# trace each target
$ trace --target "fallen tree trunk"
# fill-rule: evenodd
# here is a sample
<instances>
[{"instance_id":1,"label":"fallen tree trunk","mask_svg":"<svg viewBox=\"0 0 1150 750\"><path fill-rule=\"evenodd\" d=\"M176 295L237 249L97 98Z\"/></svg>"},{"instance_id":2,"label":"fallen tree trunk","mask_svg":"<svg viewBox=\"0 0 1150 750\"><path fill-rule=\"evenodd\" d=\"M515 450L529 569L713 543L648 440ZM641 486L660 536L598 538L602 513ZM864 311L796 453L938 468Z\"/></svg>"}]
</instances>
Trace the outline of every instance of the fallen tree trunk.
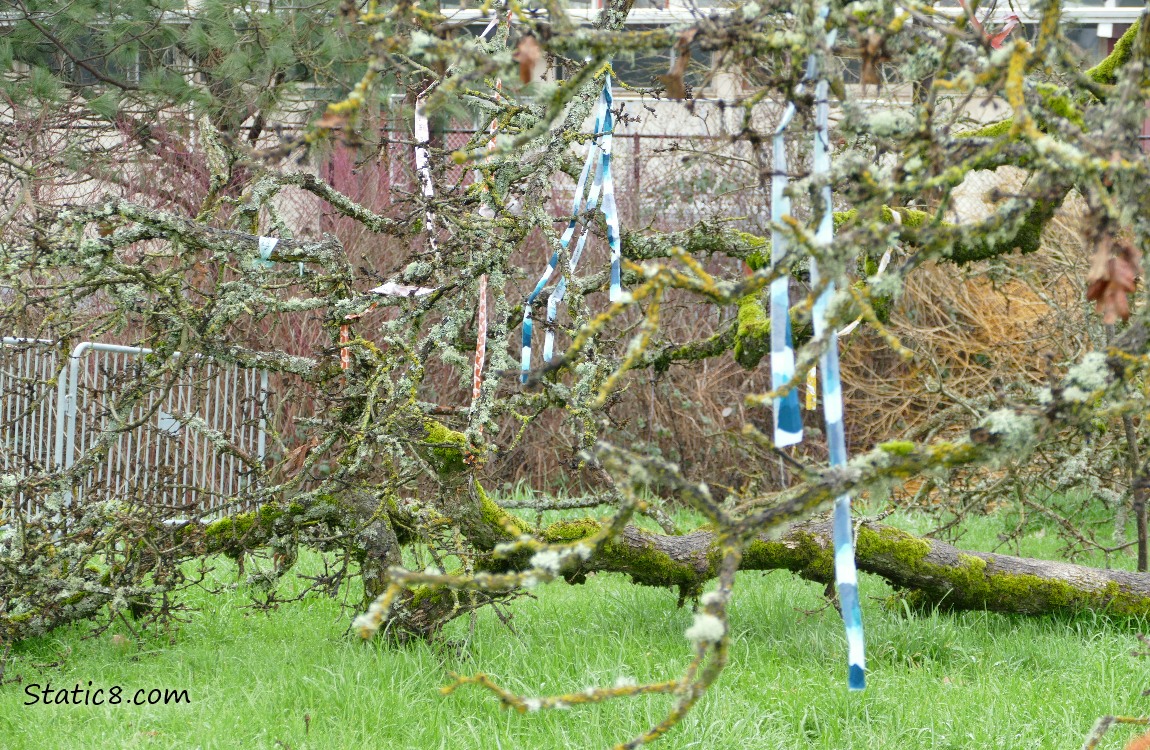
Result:
<instances>
[{"instance_id":1,"label":"fallen tree trunk","mask_svg":"<svg viewBox=\"0 0 1150 750\"><path fill-rule=\"evenodd\" d=\"M960 550L942 541L920 538L890 526L864 523L857 530L856 559L859 570L879 575L919 603L955 609L986 610L1035 615L1093 610L1133 616L1150 614L1150 575L1098 569L1074 564ZM589 572L622 572L639 584L679 588L681 601L698 595L706 583L717 575L722 552L716 531L701 530L683 535L667 535L627 526L618 536L600 545L591 557L562 572L567 581L578 582ZM902 477L935 465L964 465L1024 442L1037 428L1035 419L1002 420L993 423L977 441L945 442L923 447L899 443L886 443L857 461L877 476ZM740 570L786 569L823 584L833 582L833 547L829 521L810 521L793 525L779 537L763 532L744 545ZM477 551L491 553L497 544L528 535L552 545L570 544L597 536L603 527L592 518L561 521L537 530L507 513L478 489L479 504L459 522ZM776 528L787 520L813 511L860 484L858 472L828 470L782 504L758 511L738 524L749 533ZM710 497L658 460L635 460L624 451L605 446L602 457L620 464L619 474L636 469L645 481L657 481L692 503L708 504ZM432 622L435 629L452 618L459 604L438 584L422 586L409 609L391 622L402 631L406 620L419 631ZM428 427L440 454L436 468L445 487L452 475L466 471L459 447L465 444L462 433ZM495 573L526 569L530 564L524 557L508 558L493 555L477 562L479 568ZM449 517L459 515L458 502L442 509Z\"/></svg>"},{"instance_id":2,"label":"fallen tree trunk","mask_svg":"<svg viewBox=\"0 0 1150 750\"><path fill-rule=\"evenodd\" d=\"M1069 563L961 550L943 541L917 537L888 525L864 523L859 528L855 547L858 569L881 576L897 588L911 592L918 601L958 610L985 610L1033 615L1094 610L1124 615L1150 615L1150 574L1098 569ZM595 571L623 572L642 585L676 586L685 594L694 593L716 575L719 560L716 534L701 530L677 537L659 534L629 526L619 538L609 543L567 578ZM833 548L829 521L798 524L778 538L760 537L746 546L741 570L787 569L811 580L826 583L833 581ZM572 541L589 536L598 525L592 521L564 521L548 527L542 534L549 542Z\"/></svg>"},{"instance_id":3,"label":"fallen tree trunk","mask_svg":"<svg viewBox=\"0 0 1150 750\"><path fill-rule=\"evenodd\" d=\"M1123 616L1150 615L1150 574L1098 569L1069 563L961 550L945 542L918 537L886 524L862 523L855 542L858 569L880 576L919 603L957 610L984 610L1031 615L1101 611ZM628 525L620 536L604 544L595 555L563 573L568 581L581 582L589 572L617 572L629 575L636 584L678 588L683 599L697 595L718 572L720 556L716 533L704 529L681 535L666 535ZM740 570L788 570L819 583L833 582L833 548L830 522L818 521L797 524L778 538L763 536L747 544ZM455 593L439 587L422 587L406 595L391 620L392 633L400 637L431 637L450 619L474 609L474 603L465 603ZM44 610L34 619L0 611L0 641L18 641L79 619L90 619L106 602L108 597L89 591L61 607ZM290 519L290 511L278 517L269 510L236 517L254 521L245 535L235 538L237 550L226 549L215 533L206 534L206 544L196 545L201 553L221 552L234 556L270 543L269 524ZM593 518L556 522L538 532L549 543L573 542L593 536L601 527ZM219 521L211 531L221 533L225 525Z\"/></svg>"}]
</instances>

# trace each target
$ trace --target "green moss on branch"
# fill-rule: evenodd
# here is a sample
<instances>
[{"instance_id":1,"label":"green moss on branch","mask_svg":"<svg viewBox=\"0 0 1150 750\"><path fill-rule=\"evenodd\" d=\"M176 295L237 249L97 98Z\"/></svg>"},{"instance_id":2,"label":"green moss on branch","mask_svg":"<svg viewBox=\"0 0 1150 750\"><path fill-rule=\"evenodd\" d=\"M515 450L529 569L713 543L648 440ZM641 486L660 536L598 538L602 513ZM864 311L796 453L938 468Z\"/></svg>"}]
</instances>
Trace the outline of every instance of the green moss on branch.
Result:
<instances>
[{"instance_id":1,"label":"green moss on branch","mask_svg":"<svg viewBox=\"0 0 1150 750\"><path fill-rule=\"evenodd\" d=\"M656 352L648 351L641 362L632 369L651 367L657 372L666 372L672 364L680 362L695 362L720 355L734 347L737 325L736 321L722 331L704 339L680 345L669 345Z\"/></svg>"},{"instance_id":2,"label":"green moss on branch","mask_svg":"<svg viewBox=\"0 0 1150 750\"><path fill-rule=\"evenodd\" d=\"M894 527L865 523L858 528L856 556L859 569L882 576L920 602L960 610L988 610L1033 615L1099 610L1125 616L1150 616L1150 575L1104 570L1064 563L963 551L941 541L920 538ZM608 571L625 573L642 585L679 587L680 591L696 591L717 574L718 542L715 533L703 530L680 536L666 536L628 526L620 537L604 545L583 567L583 572ZM831 525L825 521L795 525L780 538L757 537L745 545L741 570L788 570L820 583L833 582L834 570ZM593 536L601 527L593 518L560 521L543 529L540 537L548 543L568 543Z\"/></svg>"},{"instance_id":3,"label":"green moss on branch","mask_svg":"<svg viewBox=\"0 0 1150 750\"><path fill-rule=\"evenodd\" d=\"M1101 84L1112 84L1116 82L1116 71L1131 59L1134 44L1140 25L1140 21L1135 21L1117 41L1112 52L1095 66L1087 70L1086 74L1091 80Z\"/></svg>"},{"instance_id":4,"label":"green moss on branch","mask_svg":"<svg viewBox=\"0 0 1150 750\"><path fill-rule=\"evenodd\" d=\"M1116 81L1116 71L1131 60L1135 40L1141 22L1136 20L1126 31L1115 44L1113 51L1096 65L1085 72L1086 77L1095 83L1103 85L1113 85ZM1039 90L1040 95L1046 94L1042 100L1052 113L1078 124L1083 124L1082 116L1067 97L1051 95L1051 89ZM963 138L999 138L1009 134L1013 126L1013 118L1011 118L958 134Z\"/></svg>"},{"instance_id":5,"label":"green moss on branch","mask_svg":"<svg viewBox=\"0 0 1150 750\"><path fill-rule=\"evenodd\" d=\"M769 352L771 347L770 322L757 293L743 297L738 304L737 325L734 346L734 358L745 369L752 370L758 365L763 356Z\"/></svg>"},{"instance_id":6,"label":"green moss on branch","mask_svg":"<svg viewBox=\"0 0 1150 750\"><path fill-rule=\"evenodd\" d=\"M295 503L284 505L269 502L255 510L221 518L207 525L203 530L205 554L221 553L236 559L251 550L265 546L285 529L291 530L300 527L304 510L303 506ZM330 521L337 520L334 514L324 520Z\"/></svg>"},{"instance_id":7,"label":"green moss on branch","mask_svg":"<svg viewBox=\"0 0 1150 750\"><path fill-rule=\"evenodd\" d=\"M883 575L897 585L912 590L919 601L954 609L979 609L1026 614L1098 610L1128 616L1150 616L1150 577L1117 571L1102 571L1069 564L961 551L939 541L920 539L893 527L864 525L858 530L857 555L860 568Z\"/></svg>"}]
</instances>

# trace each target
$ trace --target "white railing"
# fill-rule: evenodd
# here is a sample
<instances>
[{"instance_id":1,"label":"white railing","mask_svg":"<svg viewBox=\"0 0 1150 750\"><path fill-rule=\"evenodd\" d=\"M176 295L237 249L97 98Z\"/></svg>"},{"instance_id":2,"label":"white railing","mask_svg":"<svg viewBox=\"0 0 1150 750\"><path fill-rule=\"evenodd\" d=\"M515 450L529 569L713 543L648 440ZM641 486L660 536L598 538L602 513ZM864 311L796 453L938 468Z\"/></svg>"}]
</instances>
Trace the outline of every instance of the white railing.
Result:
<instances>
[{"instance_id":1,"label":"white railing","mask_svg":"<svg viewBox=\"0 0 1150 750\"><path fill-rule=\"evenodd\" d=\"M52 397L51 384L58 371L56 350L50 341L4 337L0 342L0 473L9 484L12 479L50 470L54 466L53 437L57 420L58 399ZM17 506L27 511L25 498L17 497Z\"/></svg>"},{"instance_id":2,"label":"white railing","mask_svg":"<svg viewBox=\"0 0 1150 750\"><path fill-rule=\"evenodd\" d=\"M205 517L217 514L245 493L266 461L268 372L194 357L151 383L145 384L143 362L151 349L85 341L73 347L63 367L53 341L4 337L0 352L0 472L19 479L34 473L75 467L96 451L89 467L73 486L73 503L86 497L117 498L167 509L181 516ZM20 497L15 506L32 511L30 498ZM129 401L121 399L126 388L140 388Z\"/></svg>"}]
</instances>

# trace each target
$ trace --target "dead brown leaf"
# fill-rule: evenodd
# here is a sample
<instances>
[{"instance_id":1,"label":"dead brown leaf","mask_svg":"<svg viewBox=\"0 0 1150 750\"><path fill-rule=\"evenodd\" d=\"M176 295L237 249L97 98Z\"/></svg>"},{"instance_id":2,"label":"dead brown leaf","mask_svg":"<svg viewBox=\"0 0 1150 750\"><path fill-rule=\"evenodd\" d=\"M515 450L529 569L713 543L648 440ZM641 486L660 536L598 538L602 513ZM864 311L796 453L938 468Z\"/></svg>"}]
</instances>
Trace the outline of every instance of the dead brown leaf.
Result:
<instances>
[{"instance_id":1,"label":"dead brown leaf","mask_svg":"<svg viewBox=\"0 0 1150 750\"><path fill-rule=\"evenodd\" d=\"M659 75L657 78L664 88L668 98L675 99L682 99L686 98L686 87L681 73L672 70L666 74Z\"/></svg>"},{"instance_id":2,"label":"dead brown leaf","mask_svg":"<svg viewBox=\"0 0 1150 750\"><path fill-rule=\"evenodd\" d=\"M281 483L295 477L303 467L309 454L320 442L319 437L313 436L310 440L288 452L284 460L276 472Z\"/></svg>"},{"instance_id":3,"label":"dead brown leaf","mask_svg":"<svg viewBox=\"0 0 1150 750\"><path fill-rule=\"evenodd\" d=\"M326 129L342 129L348 120L344 115L338 114L328 111L314 123L316 127Z\"/></svg>"},{"instance_id":4,"label":"dead brown leaf","mask_svg":"<svg viewBox=\"0 0 1150 750\"><path fill-rule=\"evenodd\" d=\"M1130 317L1129 295L1135 291L1138 277L1141 273L1141 252L1128 241L1117 241L1103 238L1098 243L1091 260L1091 267L1087 277L1087 300L1095 302L1096 310L1107 324L1112 324L1119 320L1126 320ZM1115 252L1111 252L1111 246L1115 246Z\"/></svg>"},{"instance_id":5,"label":"dead brown leaf","mask_svg":"<svg viewBox=\"0 0 1150 750\"><path fill-rule=\"evenodd\" d=\"M543 58L543 49L536 38L532 35L528 34L520 37L512 59L518 63L520 79L525 84L534 80L536 67Z\"/></svg>"},{"instance_id":6,"label":"dead brown leaf","mask_svg":"<svg viewBox=\"0 0 1150 750\"><path fill-rule=\"evenodd\" d=\"M673 56L668 72L657 77L664 87L669 98L676 99L685 99L687 94L684 78L690 62L690 45L697 33L697 28L688 28L681 33L673 49Z\"/></svg>"},{"instance_id":7,"label":"dead brown leaf","mask_svg":"<svg viewBox=\"0 0 1150 750\"><path fill-rule=\"evenodd\" d=\"M860 82L863 86L873 84L877 87L881 87L880 64L888 59L884 49L885 41L881 31L871 26L863 34L861 51L862 59Z\"/></svg>"}]
</instances>

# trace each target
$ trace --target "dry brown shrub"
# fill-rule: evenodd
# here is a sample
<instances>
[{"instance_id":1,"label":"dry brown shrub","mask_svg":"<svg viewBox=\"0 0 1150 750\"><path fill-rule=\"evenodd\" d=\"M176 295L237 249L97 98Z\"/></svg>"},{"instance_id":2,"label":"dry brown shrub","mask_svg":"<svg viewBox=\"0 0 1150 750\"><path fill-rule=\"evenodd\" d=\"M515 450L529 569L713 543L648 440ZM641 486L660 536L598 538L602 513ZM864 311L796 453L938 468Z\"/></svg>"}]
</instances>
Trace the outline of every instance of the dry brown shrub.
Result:
<instances>
[{"instance_id":1,"label":"dry brown shrub","mask_svg":"<svg viewBox=\"0 0 1150 750\"><path fill-rule=\"evenodd\" d=\"M1046 230L1041 251L1029 256L1015 255L961 269L949 264L930 264L913 273L891 313L891 330L916 356L912 362L901 362L873 331L861 327L843 343L842 368L851 444L858 451L897 436L928 437L944 422L966 411L971 417L994 403L998 394L1014 393L1046 382L1047 373L1080 356L1100 332L1086 311L1083 280L1088 263L1077 228L1082 208L1072 199Z\"/></svg>"}]
</instances>

